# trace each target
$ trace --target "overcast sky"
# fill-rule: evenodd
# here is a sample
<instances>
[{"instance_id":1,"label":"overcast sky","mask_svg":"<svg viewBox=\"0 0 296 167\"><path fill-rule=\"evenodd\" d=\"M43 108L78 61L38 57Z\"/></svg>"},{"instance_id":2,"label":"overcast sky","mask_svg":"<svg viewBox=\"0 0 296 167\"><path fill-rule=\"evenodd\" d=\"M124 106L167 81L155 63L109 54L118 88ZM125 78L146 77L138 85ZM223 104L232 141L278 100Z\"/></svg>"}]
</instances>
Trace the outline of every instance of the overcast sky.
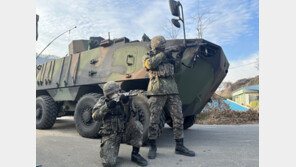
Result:
<instances>
[{"instance_id":1,"label":"overcast sky","mask_svg":"<svg viewBox=\"0 0 296 167\"><path fill-rule=\"evenodd\" d=\"M164 25L169 24L168 19L172 18L167 0L74 0L36 0L36 13L40 16L39 23L39 38L36 44L36 52L38 53L56 36L70 28L77 26L72 32L61 37L52 44L43 54L50 54L62 57L68 53L68 44L75 39L89 39L90 36L101 36L107 39L109 31L111 34L111 38L119 38L125 36L132 40L140 40L144 32L150 37L157 35L163 35L168 37L163 28ZM259 55L259 0L199 0L199 6L200 12L206 19L208 18L211 22L204 31L203 38L222 46L223 49L231 65L225 81L235 81L240 78L256 76L259 72L255 67L255 62ZM198 0L180 0L184 7L185 23L187 38L197 38L196 22L193 18L197 16L198 10ZM182 31L177 38L182 38Z\"/></svg>"}]
</instances>

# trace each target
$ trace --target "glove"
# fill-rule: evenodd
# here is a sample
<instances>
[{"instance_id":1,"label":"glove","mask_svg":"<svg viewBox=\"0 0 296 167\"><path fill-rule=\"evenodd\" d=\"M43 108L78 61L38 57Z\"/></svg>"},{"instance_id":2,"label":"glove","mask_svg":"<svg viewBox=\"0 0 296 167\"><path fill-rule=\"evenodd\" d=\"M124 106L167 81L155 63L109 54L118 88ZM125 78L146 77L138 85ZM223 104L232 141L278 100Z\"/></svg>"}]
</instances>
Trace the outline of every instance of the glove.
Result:
<instances>
[{"instance_id":1,"label":"glove","mask_svg":"<svg viewBox=\"0 0 296 167\"><path fill-rule=\"evenodd\" d=\"M121 101L125 104L129 101L129 97L124 95L121 95L120 97L120 101Z\"/></svg>"},{"instance_id":2,"label":"glove","mask_svg":"<svg viewBox=\"0 0 296 167\"><path fill-rule=\"evenodd\" d=\"M115 108L116 104L116 101L112 100L109 101L105 103L107 103L107 107L110 109Z\"/></svg>"},{"instance_id":3,"label":"glove","mask_svg":"<svg viewBox=\"0 0 296 167\"><path fill-rule=\"evenodd\" d=\"M95 116L95 113L93 113L92 116L93 120Z\"/></svg>"}]
</instances>

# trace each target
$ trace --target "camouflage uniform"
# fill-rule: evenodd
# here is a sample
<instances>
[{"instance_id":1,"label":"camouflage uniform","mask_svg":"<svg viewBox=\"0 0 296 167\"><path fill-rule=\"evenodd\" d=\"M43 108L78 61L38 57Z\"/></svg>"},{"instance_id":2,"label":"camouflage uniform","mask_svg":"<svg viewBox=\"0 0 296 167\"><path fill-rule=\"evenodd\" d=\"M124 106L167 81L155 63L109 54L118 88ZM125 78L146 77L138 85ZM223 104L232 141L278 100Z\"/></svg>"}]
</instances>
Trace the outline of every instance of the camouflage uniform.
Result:
<instances>
[{"instance_id":1,"label":"camouflage uniform","mask_svg":"<svg viewBox=\"0 0 296 167\"><path fill-rule=\"evenodd\" d=\"M153 46L153 43L151 43L152 51L149 57L146 57L144 63L145 67L149 70L149 75L150 81L148 87L147 93L151 96L149 99L149 108L151 113L150 120L149 135L149 139L156 139L159 129L160 117L164 107L166 107L170 113L173 121L174 137L176 139L183 138L183 124L182 103L180 99L178 90L177 85L174 78L174 73L178 71L181 65L181 61L178 56L175 60L170 53L165 53L164 48L158 49L153 49L157 46Z\"/></svg>"},{"instance_id":2,"label":"camouflage uniform","mask_svg":"<svg viewBox=\"0 0 296 167\"><path fill-rule=\"evenodd\" d=\"M149 139L157 139L158 135L159 127L161 112L163 111L163 107L167 107L168 111L169 111L172 118L173 124L174 139L178 139L183 138L183 121L182 108L182 104L180 99L178 95L166 95L164 96L153 96L149 98L149 108L151 113L150 120L149 135Z\"/></svg>"},{"instance_id":3,"label":"camouflage uniform","mask_svg":"<svg viewBox=\"0 0 296 167\"><path fill-rule=\"evenodd\" d=\"M111 100L103 95L97 102L93 109L93 113L92 118L96 121L102 122L102 127L99 133L102 135L100 156L102 160L103 166L115 166L117 157L119 151L120 143L126 143L132 145L133 147L140 148L142 144L143 132L143 125L130 114L128 112L129 108L128 103L124 105L121 101L117 103L115 107L110 110L107 106L107 102Z\"/></svg>"},{"instance_id":4,"label":"camouflage uniform","mask_svg":"<svg viewBox=\"0 0 296 167\"><path fill-rule=\"evenodd\" d=\"M178 94L179 94L176 82L175 83L174 74L180 69L181 65L181 58L177 55L175 59L170 52L165 52L165 46L166 40L161 36L155 36L151 41L151 45L152 51L150 52L150 56L145 58L144 65L149 72L149 76L150 80L148 87L147 93L151 96L148 101L149 102L150 116L150 123L148 135L150 145L148 154L148 158L152 159L156 158L156 150L157 152L156 141L158 135L161 112L163 112L163 108L166 107L170 113L173 123L174 138L176 142L175 154L181 154L187 156L195 156L195 153L184 146L183 141L183 124L182 103Z\"/></svg>"}]
</instances>

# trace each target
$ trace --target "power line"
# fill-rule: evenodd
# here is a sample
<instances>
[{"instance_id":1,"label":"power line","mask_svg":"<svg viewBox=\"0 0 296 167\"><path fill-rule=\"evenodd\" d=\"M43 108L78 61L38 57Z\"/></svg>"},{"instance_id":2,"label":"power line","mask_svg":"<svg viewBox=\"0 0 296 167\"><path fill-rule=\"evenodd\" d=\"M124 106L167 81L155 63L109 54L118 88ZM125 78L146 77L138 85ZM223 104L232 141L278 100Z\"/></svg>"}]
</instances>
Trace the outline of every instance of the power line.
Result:
<instances>
[{"instance_id":1,"label":"power line","mask_svg":"<svg viewBox=\"0 0 296 167\"><path fill-rule=\"evenodd\" d=\"M256 62L252 62L247 64L246 64L238 66L236 66L228 69L232 69L241 67L253 64L258 63Z\"/></svg>"}]
</instances>

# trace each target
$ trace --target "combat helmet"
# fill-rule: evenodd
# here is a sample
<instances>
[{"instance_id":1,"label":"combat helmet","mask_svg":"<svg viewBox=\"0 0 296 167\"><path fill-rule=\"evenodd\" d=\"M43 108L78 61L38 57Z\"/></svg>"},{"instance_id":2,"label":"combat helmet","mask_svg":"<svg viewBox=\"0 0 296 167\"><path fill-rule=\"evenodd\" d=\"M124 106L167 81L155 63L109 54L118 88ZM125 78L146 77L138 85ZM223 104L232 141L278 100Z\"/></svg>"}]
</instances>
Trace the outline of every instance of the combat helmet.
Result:
<instances>
[{"instance_id":1,"label":"combat helmet","mask_svg":"<svg viewBox=\"0 0 296 167\"><path fill-rule=\"evenodd\" d=\"M118 85L119 84L113 81L110 81L106 83L103 87L103 92L105 96L107 96L120 90L121 90L121 87Z\"/></svg>"},{"instance_id":2,"label":"combat helmet","mask_svg":"<svg viewBox=\"0 0 296 167\"><path fill-rule=\"evenodd\" d=\"M154 50L160 49L165 47L166 40L165 39L163 36L156 36L152 38L151 43L151 49Z\"/></svg>"}]
</instances>

